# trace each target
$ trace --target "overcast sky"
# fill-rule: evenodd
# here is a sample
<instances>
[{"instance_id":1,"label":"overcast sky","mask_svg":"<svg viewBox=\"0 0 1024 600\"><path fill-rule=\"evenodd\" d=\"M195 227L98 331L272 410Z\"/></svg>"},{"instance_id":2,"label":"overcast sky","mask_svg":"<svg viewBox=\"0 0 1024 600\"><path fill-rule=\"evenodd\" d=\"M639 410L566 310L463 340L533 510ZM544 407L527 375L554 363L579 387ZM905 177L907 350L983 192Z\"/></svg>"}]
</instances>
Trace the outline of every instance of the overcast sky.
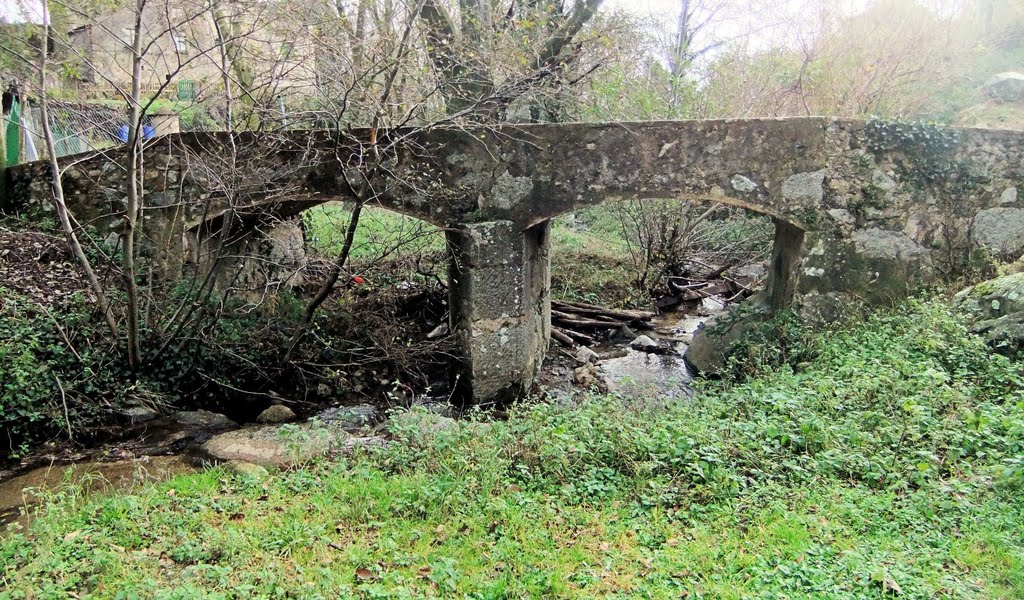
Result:
<instances>
[{"instance_id":1,"label":"overcast sky","mask_svg":"<svg viewBox=\"0 0 1024 600\"><path fill-rule=\"evenodd\" d=\"M749 34L752 46L770 46L793 41L802 28L806 30L812 28L822 6L829 6L831 10L850 16L862 11L874 0L726 0L728 7L718 13L726 17L716 19L711 30L704 33L712 39L700 42L729 40ZM603 10L624 10L640 16L651 17L668 32L674 31L682 0L605 0ZM690 0L691 5L721 5L723 0Z\"/></svg>"},{"instance_id":2,"label":"overcast sky","mask_svg":"<svg viewBox=\"0 0 1024 600\"><path fill-rule=\"evenodd\" d=\"M42 24L43 20L42 3L38 0L0 0L0 22L12 24L29 23Z\"/></svg>"}]
</instances>

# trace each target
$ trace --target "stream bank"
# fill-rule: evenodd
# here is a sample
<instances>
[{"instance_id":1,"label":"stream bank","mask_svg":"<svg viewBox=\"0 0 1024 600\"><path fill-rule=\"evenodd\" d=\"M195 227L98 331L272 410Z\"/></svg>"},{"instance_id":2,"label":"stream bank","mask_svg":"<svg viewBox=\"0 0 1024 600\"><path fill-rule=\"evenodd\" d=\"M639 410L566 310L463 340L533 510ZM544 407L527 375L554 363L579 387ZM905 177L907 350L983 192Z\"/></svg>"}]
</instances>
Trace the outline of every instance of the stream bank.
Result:
<instances>
[{"instance_id":1,"label":"stream bank","mask_svg":"<svg viewBox=\"0 0 1024 600\"><path fill-rule=\"evenodd\" d=\"M394 394L385 394L375 403L368 403L362 394L322 407L305 407L300 417L279 403L254 418L239 423L222 414L203 410L179 411L166 415L142 409L131 414L121 441L83 450L58 445L23 460L20 465L0 473L0 526L26 524L33 508L52 494L75 488L89 493L128 489L139 484L199 469L211 463L226 462L247 470L251 464L285 468L313 455L344 453L388 443L389 438L387 409L396 405ZM671 402L684 400L692 394L692 375L682 356L694 332L708 317L726 308L723 299L712 297L688 304L685 311L664 312L650 319L648 327L631 338L613 335L592 347L596 359L581 361L563 348L553 347L544 364L539 385L540 393L556 401L585 394L589 387L646 402ZM459 414L444 396L404 396L401 406L421 406L442 424ZM580 369L592 371L595 378L588 383L580 379ZM269 420L263 416L272 412L277 416ZM501 418L501 410L494 410L494 417Z\"/></svg>"}]
</instances>

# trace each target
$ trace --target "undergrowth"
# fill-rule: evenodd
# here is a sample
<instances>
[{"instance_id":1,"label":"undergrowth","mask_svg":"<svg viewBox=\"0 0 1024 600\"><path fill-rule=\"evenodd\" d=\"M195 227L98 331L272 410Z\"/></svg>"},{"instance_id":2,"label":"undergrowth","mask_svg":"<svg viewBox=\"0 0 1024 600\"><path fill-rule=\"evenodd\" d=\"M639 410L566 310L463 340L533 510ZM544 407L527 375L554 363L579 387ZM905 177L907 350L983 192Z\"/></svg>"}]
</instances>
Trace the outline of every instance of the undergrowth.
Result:
<instances>
[{"instance_id":1,"label":"undergrowth","mask_svg":"<svg viewBox=\"0 0 1024 600\"><path fill-rule=\"evenodd\" d=\"M259 478L212 469L127 493L89 497L73 486L54 496L28 533L14 533L0 542L0 598L62 598L72 591L98 598L576 597L733 598L1018 598L1024 594L1024 463L1024 390L1019 365L992 353L940 303L927 301L874 317L852 329L810 336L802 368L768 368L756 379L705 383L693 400L665 408L635 398L601 397L560 405L542 403L518 406L505 422L476 418L454 424L427 413L392 419L395 442L387 449Z\"/></svg>"}]
</instances>

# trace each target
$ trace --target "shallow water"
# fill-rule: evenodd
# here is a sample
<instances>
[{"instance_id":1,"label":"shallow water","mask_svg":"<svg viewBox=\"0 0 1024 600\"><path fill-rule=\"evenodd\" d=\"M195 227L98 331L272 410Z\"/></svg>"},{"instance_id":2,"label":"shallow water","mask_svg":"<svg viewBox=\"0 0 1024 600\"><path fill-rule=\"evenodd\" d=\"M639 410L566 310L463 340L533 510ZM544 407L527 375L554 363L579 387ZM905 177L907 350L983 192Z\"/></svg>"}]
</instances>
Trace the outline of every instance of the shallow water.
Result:
<instances>
[{"instance_id":1,"label":"shallow water","mask_svg":"<svg viewBox=\"0 0 1024 600\"><path fill-rule=\"evenodd\" d=\"M187 456L170 456L150 456L112 462L85 462L76 464L48 466L37 468L0 483L0 535L26 524L31 516L32 508L51 495L80 487L83 491L92 492L128 489L147 481L162 480L177 474L196 471Z\"/></svg>"},{"instance_id":2,"label":"shallow water","mask_svg":"<svg viewBox=\"0 0 1024 600\"><path fill-rule=\"evenodd\" d=\"M693 377L682 356L693 334L708 317L677 312L659 315L651 321L655 330L643 333L673 349L674 353L658 354L645 352L627 347L606 345L595 349L601 358L597 364L604 373L609 384L609 391L636 398L670 400L685 398L692 394L689 384ZM714 312L722 303L711 303L706 312Z\"/></svg>"}]
</instances>

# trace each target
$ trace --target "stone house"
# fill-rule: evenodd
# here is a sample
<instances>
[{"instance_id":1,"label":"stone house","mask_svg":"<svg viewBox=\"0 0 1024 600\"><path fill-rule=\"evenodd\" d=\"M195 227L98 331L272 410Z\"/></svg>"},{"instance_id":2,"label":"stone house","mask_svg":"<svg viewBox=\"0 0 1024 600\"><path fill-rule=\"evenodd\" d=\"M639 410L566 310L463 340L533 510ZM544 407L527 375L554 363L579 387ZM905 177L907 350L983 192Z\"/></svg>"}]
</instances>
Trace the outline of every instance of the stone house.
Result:
<instances>
[{"instance_id":1,"label":"stone house","mask_svg":"<svg viewBox=\"0 0 1024 600\"><path fill-rule=\"evenodd\" d=\"M301 94L303 88L313 84L316 74L314 45L295 2L235 2L216 10L200 0L159 0L147 4L140 21L144 47L140 78L144 94L160 93L170 99L186 101L218 100L223 89L222 48L227 53L229 73L234 81L246 80L262 98L284 98ZM119 9L88 20L79 19L67 33L70 50L65 70L70 86L86 97L100 98L116 96L118 89L130 90L132 78L132 44L135 16L132 9Z\"/></svg>"}]
</instances>

